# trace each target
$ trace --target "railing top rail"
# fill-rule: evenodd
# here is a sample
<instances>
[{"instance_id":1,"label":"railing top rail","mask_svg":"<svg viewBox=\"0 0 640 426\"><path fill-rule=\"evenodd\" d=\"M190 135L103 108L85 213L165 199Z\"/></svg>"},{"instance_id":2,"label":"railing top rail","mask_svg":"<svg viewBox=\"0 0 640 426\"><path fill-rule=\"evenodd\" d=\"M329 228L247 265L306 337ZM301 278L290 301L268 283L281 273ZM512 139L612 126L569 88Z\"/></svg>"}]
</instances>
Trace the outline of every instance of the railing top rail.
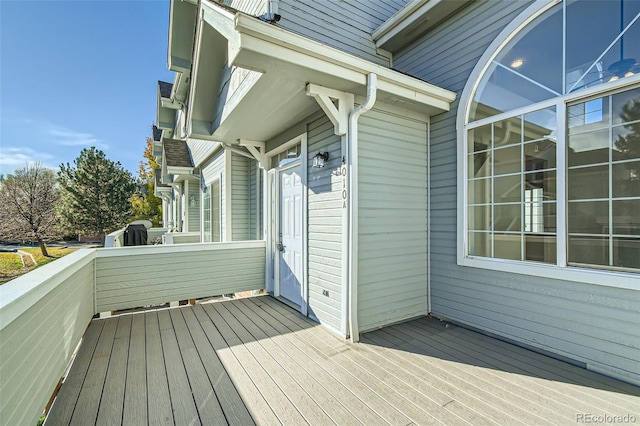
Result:
<instances>
[{"instance_id":1,"label":"railing top rail","mask_svg":"<svg viewBox=\"0 0 640 426\"><path fill-rule=\"evenodd\" d=\"M266 242L263 240L251 240L249 241L219 242L217 243L191 243L167 245L155 245L102 248L96 249L96 256L100 258L109 257L114 257L126 255L147 254L153 253L158 254L186 252L209 251L235 249L260 248L266 247Z\"/></svg>"},{"instance_id":2,"label":"railing top rail","mask_svg":"<svg viewBox=\"0 0 640 426\"><path fill-rule=\"evenodd\" d=\"M0 330L4 328L35 303L45 297L52 290L70 276L95 259L96 249L80 249L61 258L8 282L0 287Z\"/></svg>"}]
</instances>

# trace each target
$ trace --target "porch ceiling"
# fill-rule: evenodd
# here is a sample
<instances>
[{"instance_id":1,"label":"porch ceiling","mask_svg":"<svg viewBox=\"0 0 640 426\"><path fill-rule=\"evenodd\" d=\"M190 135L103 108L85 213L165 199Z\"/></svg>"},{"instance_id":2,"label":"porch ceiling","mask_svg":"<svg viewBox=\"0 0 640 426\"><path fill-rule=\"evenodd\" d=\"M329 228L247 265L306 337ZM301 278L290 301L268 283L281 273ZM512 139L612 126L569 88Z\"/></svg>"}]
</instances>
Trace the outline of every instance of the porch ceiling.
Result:
<instances>
[{"instance_id":1,"label":"porch ceiling","mask_svg":"<svg viewBox=\"0 0 640 426\"><path fill-rule=\"evenodd\" d=\"M367 74L375 72L378 76L378 100L427 115L436 114L448 110L455 97L454 93L319 43L240 13L234 15L225 9L207 2L202 2L203 18L196 38L188 123L190 136L233 143L240 139L267 140L319 108L314 100L305 94L306 84L311 83L362 96L366 95ZM230 88L229 77L232 66L255 72L238 86Z\"/></svg>"},{"instance_id":2,"label":"porch ceiling","mask_svg":"<svg viewBox=\"0 0 640 426\"><path fill-rule=\"evenodd\" d=\"M367 333L359 344L345 343L322 327L268 296L263 296L94 320L46 421L51 424L198 424L441 424L453 425L528 424L573 424L578 413L640 416L640 389L548 357L457 327L425 318Z\"/></svg>"}]
</instances>

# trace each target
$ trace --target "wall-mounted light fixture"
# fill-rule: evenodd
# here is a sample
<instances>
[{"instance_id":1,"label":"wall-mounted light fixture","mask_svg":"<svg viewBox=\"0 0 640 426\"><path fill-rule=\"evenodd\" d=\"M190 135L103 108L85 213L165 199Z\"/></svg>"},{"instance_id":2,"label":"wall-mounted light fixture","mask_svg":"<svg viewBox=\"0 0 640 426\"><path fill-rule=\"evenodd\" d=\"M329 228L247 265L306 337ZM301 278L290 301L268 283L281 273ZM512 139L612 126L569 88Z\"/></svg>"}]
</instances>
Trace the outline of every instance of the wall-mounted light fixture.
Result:
<instances>
[{"instance_id":1,"label":"wall-mounted light fixture","mask_svg":"<svg viewBox=\"0 0 640 426\"><path fill-rule=\"evenodd\" d=\"M324 168L329 158L329 153L327 152L318 152L313 158L313 167L316 168Z\"/></svg>"},{"instance_id":2,"label":"wall-mounted light fixture","mask_svg":"<svg viewBox=\"0 0 640 426\"><path fill-rule=\"evenodd\" d=\"M196 197L193 195L192 194L189 198L189 207L195 207L196 205Z\"/></svg>"}]
</instances>

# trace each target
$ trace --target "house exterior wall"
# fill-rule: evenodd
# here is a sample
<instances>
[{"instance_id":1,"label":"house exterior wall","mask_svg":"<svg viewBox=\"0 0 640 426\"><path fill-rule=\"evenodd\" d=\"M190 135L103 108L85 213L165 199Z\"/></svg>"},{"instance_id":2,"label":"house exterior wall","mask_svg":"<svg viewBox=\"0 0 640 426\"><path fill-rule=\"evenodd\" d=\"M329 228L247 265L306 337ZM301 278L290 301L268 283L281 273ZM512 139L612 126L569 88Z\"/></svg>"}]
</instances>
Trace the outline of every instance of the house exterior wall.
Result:
<instances>
[{"instance_id":1,"label":"house exterior wall","mask_svg":"<svg viewBox=\"0 0 640 426\"><path fill-rule=\"evenodd\" d=\"M279 13L282 17L277 26L335 48L339 49L381 65L389 66L389 58L377 53L375 44L372 40L371 33L398 10L408 2L404 0L374 1L364 0L350 0L346 1L330 0L279 0Z\"/></svg>"},{"instance_id":2,"label":"house exterior wall","mask_svg":"<svg viewBox=\"0 0 640 426\"><path fill-rule=\"evenodd\" d=\"M458 107L457 100L450 112L432 117L430 134L431 212L431 301L433 315L469 325L505 338L576 360L594 368L635 380L640 380L638 310L640 299L638 291L467 267L457 266L456 213L457 209L456 162L457 147L456 118ZM394 64L398 69L460 94L465 86L468 77L482 54L504 27L531 3L525 2L503 2L479 1L466 8L395 55Z\"/></svg>"},{"instance_id":3,"label":"house exterior wall","mask_svg":"<svg viewBox=\"0 0 640 426\"><path fill-rule=\"evenodd\" d=\"M221 0L223 1L216 0L216 2L221 4L241 11L245 13L250 15L259 16L263 14L267 11L267 0Z\"/></svg>"},{"instance_id":4,"label":"house exterior wall","mask_svg":"<svg viewBox=\"0 0 640 426\"><path fill-rule=\"evenodd\" d=\"M255 234L252 234L251 229L250 210L251 206L250 199L250 163L252 160L244 156L238 154L232 153L232 159L231 176L230 176L232 188L231 197L232 207L232 241L238 241L255 239Z\"/></svg>"},{"instance_id":5,"label":"house exterior wall","mask_svg":"<svg viewBox=\"0 0 640 426\"><path fill-rule=\"evenodd\" d=\"M187 197L185 201L188 206L187 210L188 214L187 232L198 232L200 229L200 188L199 181L195 180L189 180L187 187Z\"/></svg>"},{"instance_id":6,"label":"house exterior wall","mask_svg":"<svg viewBox=\"0 0 640 426\"><path fill-rule=\"evenodd\" d=\"M221 150L210 159L207 163L203 165L201 171L205 185L209 185L218 178L220 181L220 198L221 206L225 205L226 198L225 181L225 154L224 150ZM222 241L228 241L226 238L225 228L226 220L226 209L223 207L220 212L221 226L221 235Z\"/></svg>"},{"instance_id":7,"label":"house exterior wall","mask_svg":"<svg viewBox=\"0 0 640 426\"><path fill-rule=\"evenodd\" d=\"M261 171L259 168L257 161L249 161L249 207L250 229L250 235L251 239L263 239L262 232L262 218L261 214L262 206L262 194L260 190L262 187L262 183L259 174L261 175Z\"/></svg>"},{"instance_id":8,"label":"house exterior wall","mask_svg":"<svg viewBox=\"0 0 640 426\"><path fill-rule=\"evenodd\" d=\"M203 163L219 146L219 144L214 142L210 141L195 139L188 139L187 144L190 153L195 167L201 167Z\"/></svg>"},{"instance_id":9,"label":"house exterior wall","mask_svg":"<svg viewBox=\"0 0 640 426\"><path fill-rule=\"evenodd\" d=\"M427 275L427 241L428 237L427 196L427 123L374 109L363 115L359 121L358 224L358 324L361 332L428 313Z\"/></svg>"},{"instance_id":10,"label":"house exterior wall","mask_svg":"<svg viewBox=\"0 0 640 426\"><path fill-rule=\"evenodd\" d=\"M339 172L341 167L341 137L334 135L334 126L324 114L307 122L308 158L307 162L308 202L308 311L310 316L331 329L338 331L342 328L342 253L342 197L343 181ZM313 156L320 151L329 153L328 165L323 168L312 168Z\"/></svg>"}]
</instances>

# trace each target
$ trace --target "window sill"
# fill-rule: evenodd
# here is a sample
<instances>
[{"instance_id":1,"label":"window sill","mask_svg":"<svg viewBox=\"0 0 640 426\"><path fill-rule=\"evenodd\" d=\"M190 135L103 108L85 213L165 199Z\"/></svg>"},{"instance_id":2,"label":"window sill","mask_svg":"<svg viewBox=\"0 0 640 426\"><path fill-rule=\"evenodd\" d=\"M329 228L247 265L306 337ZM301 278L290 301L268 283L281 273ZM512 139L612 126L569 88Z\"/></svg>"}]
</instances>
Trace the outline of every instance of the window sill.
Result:
<instances>
[{"instance_id":1,"label":"window sill","mask_svg":"<svg viewBox=\"0 0 640 426\"><path fill-rule=\"evenodd\" d=\"M459 255L457 264L461 266L486 269L515 274L526 275L558 280L571 281L588 284L616 288L634 290L640 290L640 274L586 268L569 266L565 267L539 263L533 263L500 259L494 259L471 257L460 257Z\"/></svg>"}]
</instances>

